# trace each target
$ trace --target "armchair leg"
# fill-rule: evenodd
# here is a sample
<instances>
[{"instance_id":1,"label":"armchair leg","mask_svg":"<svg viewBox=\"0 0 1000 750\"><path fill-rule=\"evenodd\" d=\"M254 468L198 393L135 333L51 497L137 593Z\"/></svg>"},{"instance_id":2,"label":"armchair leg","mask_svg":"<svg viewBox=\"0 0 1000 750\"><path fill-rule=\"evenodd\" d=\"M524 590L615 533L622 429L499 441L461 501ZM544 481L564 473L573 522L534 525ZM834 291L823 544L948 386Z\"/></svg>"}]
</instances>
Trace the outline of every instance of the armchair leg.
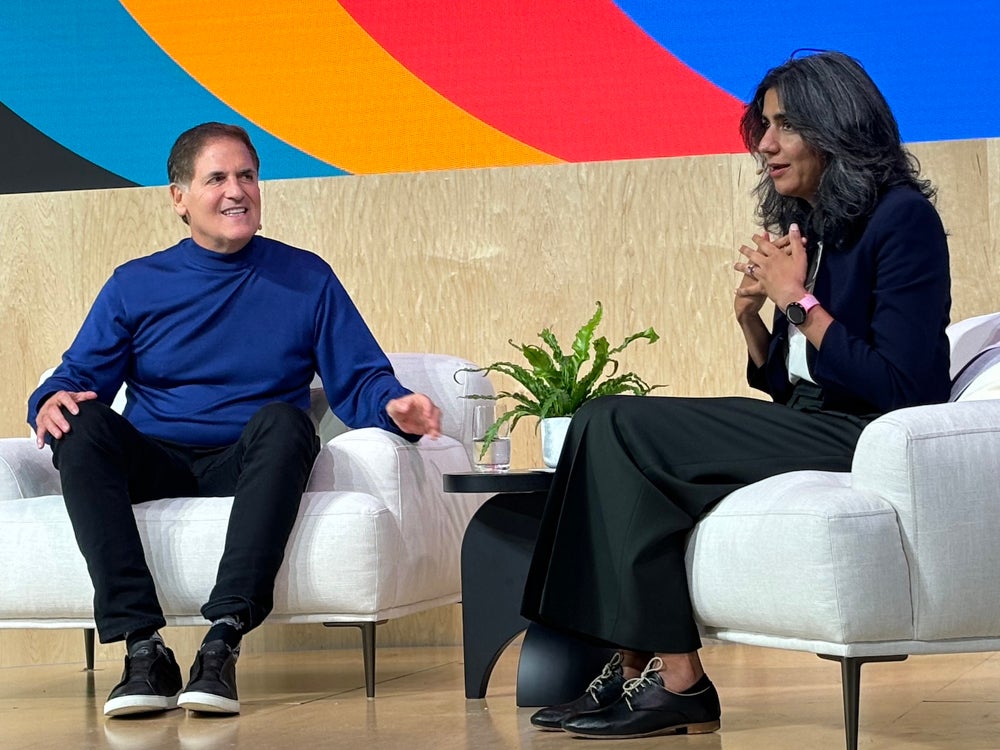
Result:
<instances>
[{"instance_id":1,"label":"armchair leg","mask_svg":"<svg viewBox=\"0 0 1000 750\"><path fill-rule=\"evenodd\" d=\"M86 669L93 672L95 664L95 628L90 628L83 631L84 635Z\"/></svg>"},{"instance_id":2,"label":"armchair leg","mask_svg":"<svg viewBox=\"0 0 1000 750\"><path fill-rule=\"evenodd\" d=\"M375 692L375 659L376 637L376 624L373 622L367 622L360 625L362 640L363 658L366 688L366 696L369 698L374 698Z\"/></svg>"},{"instance_id":3,"label":"armchair leg","mask_svg":"<svg viewBox=\"0 0 1000 750\"><path fill-rule=\"evenodd\" d=\"M340 627L347 626L359 628L361 632L366 692L367 698L375 698L375 665L376 643L376 627L386 621L382 621L342 622L332 622L324 623L324 627Z\"/></svg>"},{"instance_id":4,"label":"armchair leg","mask_svg":"<svg viewBox=\"0 0 1000 750\"><path fill-rule=\"evenodd\" d=\"M847 750L858 750L861 666L869 662L893 662L906 660L908 655L898 655L863 657L848 657L818 654L819 658L840 662L842 669L842 682L846 744Z\"/></svg>"}]
</instances>

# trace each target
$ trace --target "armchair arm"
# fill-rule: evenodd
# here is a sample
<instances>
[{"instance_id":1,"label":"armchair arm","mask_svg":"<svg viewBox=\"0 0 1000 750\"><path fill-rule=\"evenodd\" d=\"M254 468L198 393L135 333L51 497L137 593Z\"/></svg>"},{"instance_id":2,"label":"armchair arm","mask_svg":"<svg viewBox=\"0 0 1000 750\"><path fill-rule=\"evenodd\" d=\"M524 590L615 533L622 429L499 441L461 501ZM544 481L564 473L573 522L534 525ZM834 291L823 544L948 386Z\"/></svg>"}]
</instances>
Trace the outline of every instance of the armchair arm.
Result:
<instances>
[{"instance_id":1,"label":"armchair arm","mask_svg":"<svg viewBox=\"0 0 1000 750\"><path fill-rule=\"evenodd\" d=\"M396 601L404 595L411 601L432 600L460 589L459 573L461 544L465 529L478 507L487 499L488 495L444 493L443 473L470 471L470 460L466 447L453 438L444 435L435 440L424 437L415 444L379 428L362 428L336 436L319 453L306 492L329 491L365 493L379 499L386 512L391 513L398 529L398 547L391 555L398 561L395 578L397 590L388 594L385 601Z\"/></svg>"},{"instance_id":2,"label":"armchair arm","mask_svg":"<svg viewBox=\"0 0 1000 750\"><path fill-rule=\"evenodd\" d=\"M855 454L851 478L854 489L880 498L895 507L910 569L915 638L919 639L961 638L992 634L1000 624L1000 599L983 593L994 591L1000 576L1000 495L1000 400L950 403L902 409L881 417L864 429Z\"/></svg>"},{"instance_id":3,"label":"armchair arm","mask_svg":"<svg viewBox=\"0 0 1000 750\"><path fill-rule=\"evenodd\" d=\"M39 450L32 438L1 438L0 443L0 500L34 497L61 493L59 474L52 464L52 455L49 449Z\"/></svg>"}]
</instances>

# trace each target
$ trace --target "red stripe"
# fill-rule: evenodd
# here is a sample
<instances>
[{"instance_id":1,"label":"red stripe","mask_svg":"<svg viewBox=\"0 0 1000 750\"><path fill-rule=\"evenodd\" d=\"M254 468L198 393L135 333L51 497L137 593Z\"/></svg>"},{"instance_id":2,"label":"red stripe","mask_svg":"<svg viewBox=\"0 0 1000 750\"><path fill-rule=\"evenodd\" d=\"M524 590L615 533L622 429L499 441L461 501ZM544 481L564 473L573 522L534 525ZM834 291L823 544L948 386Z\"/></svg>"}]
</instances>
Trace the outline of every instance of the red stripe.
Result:
<instances>
[{"instance_id":1,"label":"red stripe","mask_svg":"<svg viewBox=\"0 0 1000 750\"><path fill-rule=\"evenodd\" d=\"M643 31L609 0L511 0L507 2L420 0L340 0L345 9L382 46L416 76L457 105L501 131L540 150L569 161L581 161L738 152L743 148L737 129L742 103L684 65Z\"/></svg>"}]
</instances>

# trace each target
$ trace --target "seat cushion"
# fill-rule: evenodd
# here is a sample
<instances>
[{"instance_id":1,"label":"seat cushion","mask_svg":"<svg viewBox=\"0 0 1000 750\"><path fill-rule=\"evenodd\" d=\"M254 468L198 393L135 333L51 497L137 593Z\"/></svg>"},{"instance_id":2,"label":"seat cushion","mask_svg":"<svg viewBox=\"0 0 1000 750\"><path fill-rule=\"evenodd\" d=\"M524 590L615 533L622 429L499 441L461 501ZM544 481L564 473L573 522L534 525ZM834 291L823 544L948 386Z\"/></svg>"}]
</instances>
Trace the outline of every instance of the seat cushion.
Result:
<instances>
[{"instance_id":1,"label":"seat cushion","mask_svg":"<svg viewBox=\"0 0 1000 750\"><path fill-rule=\"evenodd\" d=\"M778 475L734 492L715 507L697 525L688 542L687 561L692 600L698 621L705 626L841 643L912 638L913 633L908 571L895 511L887 504L851 490L848 473L801 471Z\"/></svg>"},{"instance_id":2,"label":"seat cushion","mask_svg":"<svg viewBox=\"0 0 1000 750\"><path fill-rule=\"evenodd\" d=\"M393 515L376 498L362 492L305 492L275 586L274 613L284 615L328 613L362 616L394 604L396 566L385 561L399 559L399 528ZM166 616L196 615L212 589L223 548L233 498L170 498L136 506L135 513L150 567Z\"/></svg>"},{"instance_id":3,"label":"seat cushion","mask_svg":"<svg viewBox=\"0 0 1000 750\"><path fill-rule=\"evenodd\" d=\"M362 619L395 606L396 578L401 557L398 523L384 504L364 492L305 492L275 588L275 615L309 615L315 620L325 613L338 616L331 619ZM93 590L60 495L31 498L3 501L0 541L0 620L86 619L92 617ZM200 620L199 611L213 587L226 533L233 498L168 498L134 506L137 523L165 615Z\"/></svg>"}]
</instances>

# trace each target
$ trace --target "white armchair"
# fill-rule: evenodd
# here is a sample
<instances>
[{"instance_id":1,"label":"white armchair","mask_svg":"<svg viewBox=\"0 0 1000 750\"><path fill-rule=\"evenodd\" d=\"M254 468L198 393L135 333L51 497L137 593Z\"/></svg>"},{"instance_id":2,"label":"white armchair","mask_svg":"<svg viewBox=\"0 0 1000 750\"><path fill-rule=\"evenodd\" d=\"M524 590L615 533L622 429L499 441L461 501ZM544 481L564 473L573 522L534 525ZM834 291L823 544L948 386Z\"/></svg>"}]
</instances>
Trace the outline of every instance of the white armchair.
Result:
<instances>
[{"instance_id":1,"label":"white armchair","mask_svg":"<svg viewBox=\"0 0 1000 750\"><path fill-rule=\"evenodd\" d=\"M995 595L1000 577L1000 404L1000 365L998 361L982 372L956 402L903 409L882 416L863 430L850 473L802 471L772 477L734 492L700 521L690 538L687 555L692 601L705 634L723 641L812 652L842 663L847 748L857 748L861 665L867 662L901 660L910 655L1000 650L1000 599ZM953 378L976 355L1000 342L1000 313L963 321L950 328Z\"/></svg>"},{"instance_id":2,"label":"white armchair","mask_svg":"<svg viewBox=\"0 0 1000 750\"><path fill-rule=\"evenodd\" d=\"M385 620L461 601L460 552L464 529L486 496L443 493L442 473L470 470L469 443L472 401L463 396L493 393L489 380L480 374L459 371L474 366L462 359L435 354L390 354L390 359L402 384L430 396L442 410L442 438L412 443L377 428L347 430L330 415L319 381L313 383L312 410L325 444L317 459L276 582L274 609L267 622L358 626L362 630L367 694L374 696L375 626ZM58 475L51 463L51 451L37 449L32 438L0 438L0 583L0 628L83 628L89 631L87 665L93 667L93 590L62 501ZM134 506L137 521L167 621L170 625L204 624L199 609L211 590L223 546L232 498L187 498L164 499Z\"/></svg>"}]
</instances>

